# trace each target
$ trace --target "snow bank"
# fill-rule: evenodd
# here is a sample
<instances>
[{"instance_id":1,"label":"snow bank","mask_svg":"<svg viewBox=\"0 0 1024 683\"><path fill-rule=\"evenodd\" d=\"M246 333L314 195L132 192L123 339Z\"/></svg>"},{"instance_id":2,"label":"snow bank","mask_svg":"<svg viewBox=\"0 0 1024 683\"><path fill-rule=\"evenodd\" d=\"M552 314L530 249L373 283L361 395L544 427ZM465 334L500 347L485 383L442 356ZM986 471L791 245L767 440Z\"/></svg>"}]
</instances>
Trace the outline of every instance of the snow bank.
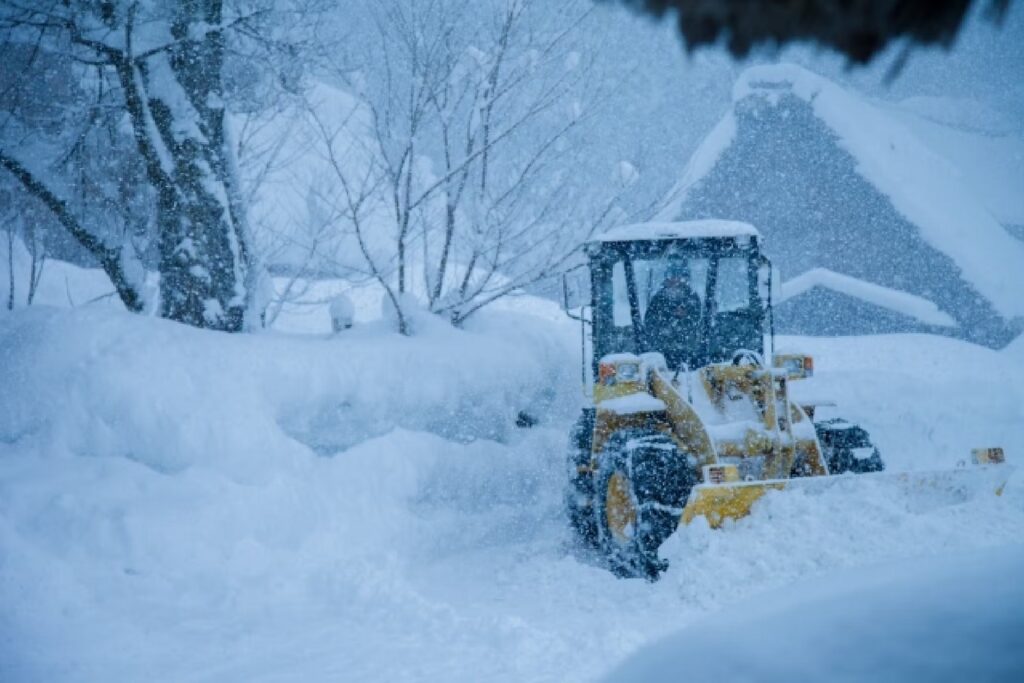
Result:
<instances>
[{"instance_id":1,"label":"snow bank","mask_svg":"<svg viewBox=\"0 0 1024 683\"><path fill-rule=\"evenodd\" d=\"M1024 679L1024 585L1017 579L1024 568L1024 546L1017 546L953 558L941 563L921 561L844 572L778 592L761 594L638 652L606 679L607 683L626 682L749 680L770 682L801 680L860 681L1007 681Z\"/></svg>"},{"instance_id":2,"label":"snow bank","mask_svg":"<svg viewBox=\"0 0 1024 683\"><path fill-rule=\"evenodd\" d=\"M534 408L542 417L561 391L568 391L575 367L561 338L527 316L506 317L494 324L501 332L457 331L440 321L422 317L420 334L412 339L386 333L379 325L365 325L334 338L276 335L217 335L168 322L98 309L63 312L38 308L0 319L0 387L0 442L33 443L50 454L123 457L165 472L178 472L195 465L215 468L243 480L277 463L308 456L308 447L327 455L397 427L433 432L454 439L505 438L514 421L516 409Z\"/></svg>"},{"instance_id":3,"label":"snow bank","mask_svg":"<svg viewBox=\"0 0 1024 683\"><path fill-rule=\"evenodd\" d=\"M815 358L815 377L789 384L793 397L805 401L832 400L839 404L834 408L819 408L816 420L839 415L866 427L892 470L950 469L962 460L969 460L971 448L1002 445L1011 461L1024 462L1024 359L1008 350L998 351L951 338L922 334L896 334L865 337L819 338L779 337L776 348L809 353Z\"/></svg>"},{"instance_id":4,"label":"snow bank","mask_svg":"<svg viewBox=\"0 0 1024 683\"><path fill-rule=\"evenodd\" d=\"M812 107L815 115L839 137L839 144L855 158L859 174L890 199L895 209L915 225L928 243L952 258L964 275L1004 318L1024 315L1024 270L1018 266L1024 261L1024 243L1009 234L949 160L931 149L891 111L869 103L825 78L793 64L759 65L742 72L733 89L733 107L696 151L657 219L674 220L692 187L708 174L735 138L736 123L735 105L748 98L760 98L772 104L789 94L804 100Z\"/></svg>"},{"instance_id":5,"label":"snow bank","mask_svg":"<svg viewBox=\"0 0 1024 683\"><path fill-rule=\"evenodd\" d=\"M798 296L815 287L821 287L833 290L916 319L925 324L948 327L954 327L958 324L953 318L936 306L933 302L918 296L879 285L845 275L823 268L814 268L782 284L782 293L779 303Z\"/></svg>"},{"instance_id":6,"label":"snow bank","mask_svg":"<svg viewBox=\"0 0 1024 683\"><path fill-rule=\"evenodd\" d=\"M217 679L226 652L266 647L236 640L246 631L275 632L283 625L352 613L345 642L354 642L362 619L388 612L405 626L445 615L409 588L407 563L438 548L478 542L481 537L522 535L548 507L524 508L496 520L480 514L548 485L547 499L556 499L561 461L551 459L548 443L522 454L509 445L546 436L545 422L564 423L575 408L576 367L557 329L522 314L483 315L473 329L460 331L436 321L408 339L369 323L338 336L226 335L98 308L65 311L36 307L0 316L0 606L0 680L154 680ZM540 430L522 435L513 426L520 408L530 408L543 421ZM445 535L435 524L455 509L461 522ZM251 679L255 672L237 672L227 678Z\"/></svg>"}]
</instances>

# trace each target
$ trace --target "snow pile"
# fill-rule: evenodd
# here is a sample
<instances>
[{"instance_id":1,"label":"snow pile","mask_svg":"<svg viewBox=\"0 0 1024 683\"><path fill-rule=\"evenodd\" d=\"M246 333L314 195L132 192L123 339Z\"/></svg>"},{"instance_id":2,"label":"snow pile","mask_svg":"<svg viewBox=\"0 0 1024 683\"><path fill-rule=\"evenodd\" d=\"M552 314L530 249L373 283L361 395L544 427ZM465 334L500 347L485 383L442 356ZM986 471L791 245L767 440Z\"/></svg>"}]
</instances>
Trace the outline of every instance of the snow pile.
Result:
<instances>
[{"instance_id":1,"label":"snow pile","mask_svg":"<svg viewBox=\"0 0 1024 683\"><path fill-rule=\"evenodd\" d=\"M950 469L970 457L971 448L1002 446L1011 462L1024 460L1024 359L1009 348L1000 352L954 339L927 334L898 334L869 337L815 338L803 337L779 337L777 344L778 351L810 353L815 361L815 377L790 383L793 398L810 403L829 400L837 402L836 408L819 408L815 420L840 416L866 427L892 470Z\"/></svg>"},{"instance_id":2,"label":"snow pile","mask_svg":"<svg viewBox=\"0 0 1024 683\"><path fill-rule=\"evenodd\" d=\"M513 427L518 409L528 408L544 421L569 419L577 370L557 330L523 315L482 315L473 328L462 332L423 317L419 337L403 338L367 324L338 336L224 335L98 308L63 311L36 307L0 317L0 534L0 680L154 680L180 680L217 661L247 629L277 628L299 615L352 613L355 620L391 610L407 625L434 618L429 604L406 587L409 561L440 546L459 546L496 533L512 539L550 509L522 507L496 521L473 516L507 504L512 491L518 504L544 486L555 487L545 498L557 500L557 477L537 478L549 467L561 471L546 442L522 455L509 444L545 438L545 428L524 436ZM437 518L459 509L458 534L434 530ZM210 634L206 625L218 612L231 615Z\"/></svg>"},{"instance_id":3,"label":"snow pile","mask_svg":"<svg viewBox=\"0 0 1024 683\"><path fill-rule=\"evenodd\" d=\"M673 220L693 186L707 175L736 137L736 105L748 98L760 98L773 104L785 96L794 96L808 102L817 117L839 137L839 144L855 158L859 174L890 199L895 209L919 229L923 239L952 258L967 278L1004 318L1024 315L1024 270L1018 267L1024 260L1024 244L1009 234L948 159L932 150L890 111L870 103L823 77L793 64L753 66L741 74L733 89L733 107L696 151L657 220Z\"/></svg>"},{"instance_id":4,"label":"snow pile","mask_svg":"<svg viewBox=\"0 0 1024 683\"><path fill-rule=\"evenodd\" d=\"M32 443L49 453L125 457L165 472L177 472L194 465L217 468L242 479L276 463L307 456L307 446L328 454L400 426L459 439L505 437L514 421L516 409L532 408L543 414L556 398L556 390L571 387L574 367L562 338L525 316L481 321L476 330L458 331L424 314L419 337L408 338L386 333L380 325L364 325L336 338L211 334L156 319L145 319L100 309L83 309L67 313L37 308L7 318L0 329L0 344L5 361L0 367L0 384L9 389L0 396L0 441Z\"/></svg>"},{"instance_id":5,"label":"snow pile","mask_svg":"<svg viewBox=\"0 0 1024 683\"><path fill-rule=\"evenodd\" d=\"M273 292L267 318L267 326L281 332L312 334L322 334L331 331L330 303L339 295L351 300L354 324L373 323L383 318L390 321L391 329L396 329L394 310L382 287L375 282L357 284L343 278L321 278L313 279L276 277L271 279ZM559 304L552 300L514 291L507 296L494 301L481 311L483 316L472 315L470 327L489 327L487 320L503 313L527 314L530 320L539 318L565 331L566 326L573 327ZM426 296L415 286L403 296L405 307L416 317L426 315L422 302ZM574 346L578 346L578 327L574 333L577 340Z\"/></svg>"},{"instance_id":6,"label":"snow pile","mask_svg":"<svg viewBox=\"0 0 1024 683\"><path fill-rule=\"evenodd\" d=\"M848 571L779 591L760 595L689 627L634 655L606 679L607 683L670 682L684 676L687 681L752 680L768 682L802 680L871 681L1009 681L1024 678L1024 585L1018 579L1024 567L1024 546L958 556L942 563L919 561Z\"/></svg>"},{"instance_id":7,"label":"snow pile","mask_svg":"<svg viewBox=\"0 0 1024 683\"><path fill-rule=\"evenodd\" d=\"M342 293L332 298L329 305L329 313L332 323L332 331L339 332L348 329L354 324L355 312L354 304L348 296Z\"/></svg>"},{"instance_id":8,"label":"snow pile","mask_svg":"<svg viewBox=\"0 0 1024 683\"><path fill-rule=\"evenodd\" d=\"M400 317L404 320L406 327L414 334L423 323L420 321L431 316L417 296L410 292L404 292L396 295L394 301L389 295L381 298L381 319L393 330L398 330Z\"/></svg>"},{"instance_id":9,"label":"snow pile","mask_svg":"<svg viewBox=\"0 0 1024 683\"><path fill-rule=\"evenodd\" d=\"M779 303L798 296L815 287L824 287L860 299L864 301L914 318L925 324L948 327L954 327L958 324L952 317L938 308L933 302L909 293L896 290L845 275L823 268L814 268L782 284L782 293Z\"/></svg>"}]
</instances>

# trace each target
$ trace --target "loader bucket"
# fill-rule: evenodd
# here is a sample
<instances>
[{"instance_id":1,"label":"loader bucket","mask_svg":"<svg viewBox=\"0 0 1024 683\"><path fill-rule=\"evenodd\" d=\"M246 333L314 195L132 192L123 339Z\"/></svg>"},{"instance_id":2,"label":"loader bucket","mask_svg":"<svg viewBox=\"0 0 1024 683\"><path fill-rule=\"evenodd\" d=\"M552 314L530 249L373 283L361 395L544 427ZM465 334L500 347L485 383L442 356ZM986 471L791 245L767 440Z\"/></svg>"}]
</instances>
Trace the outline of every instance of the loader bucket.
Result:
<instances>
[{"instance_id":1,"label":"loader bucket","mask_svg":"<svg viewBox=\"0 0 1024 683\"><path fill-rule=\"evenodd\" d=\"M1001 495L1014 470L1012 466L1004 464L989 465L972 465L951 470L890 473L884 472L745 482L706 483L693 487L680 521L688 524L698 517L704 516L711 528L720 528L727 519L737 520L748 515L756 502L769 491L799 489L812 495L844 487L855 490L878 486L890 489L905 501L909 509L920 511L962 503L982 495Z\"/></svg>"},{"instance_id":2,"label":"loader bucket","mask_svg":"<svg viewBox=\"0 0 1024 683\"><path fill-rule=\"evenodd\" d=\"M682 522L689 525L697 516L704 516L711 528L720 528L727 519L739 519L748 515L754 503L770 489L783 490L789 482L785 480L770 480L761 482L748 482L700 485L694 488L683 511Z\"/></svg>"}]
</instances>

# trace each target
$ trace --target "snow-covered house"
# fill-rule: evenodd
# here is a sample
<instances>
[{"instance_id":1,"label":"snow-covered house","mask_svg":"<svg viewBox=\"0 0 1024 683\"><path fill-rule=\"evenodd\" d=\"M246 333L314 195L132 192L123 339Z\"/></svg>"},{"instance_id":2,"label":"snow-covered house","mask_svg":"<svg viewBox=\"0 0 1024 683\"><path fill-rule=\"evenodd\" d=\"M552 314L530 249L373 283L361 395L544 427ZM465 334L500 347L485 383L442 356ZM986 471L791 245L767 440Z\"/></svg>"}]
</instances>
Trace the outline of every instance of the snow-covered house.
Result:
<instances>
[{"instance_id":1,"label":"snow-covered house","mask_svg":"<svg viewBox=\"0 0 1024 683\"><path fill-rule=\"evenodd\" d=\"M830 335L917 331L939 332L1000 348L1024 328L1024 241L1007 231L1024 223L1024 145L1018 137L985 135L935 121L893 105L873 103L802 67L783 64L748 68L736 82L732 107L696 151L657 219L672 220L718 217L753 222L766 237L767 250L783 275L782 301L776 305L776 323L781 332Z\"/></svg>"}]
</instances>

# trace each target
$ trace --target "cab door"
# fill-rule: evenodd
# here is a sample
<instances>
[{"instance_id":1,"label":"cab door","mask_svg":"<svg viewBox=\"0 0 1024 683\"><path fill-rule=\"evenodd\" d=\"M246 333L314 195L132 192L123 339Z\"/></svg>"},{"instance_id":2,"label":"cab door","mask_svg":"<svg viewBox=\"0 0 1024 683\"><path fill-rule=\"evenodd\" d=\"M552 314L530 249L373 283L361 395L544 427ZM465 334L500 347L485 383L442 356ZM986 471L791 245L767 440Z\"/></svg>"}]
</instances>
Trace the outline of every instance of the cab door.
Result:
<instances>
[{"instance_id":1,"label":"cab door","mask_svg":"<svg viewBox=\"0 0 1024 683\"><path fill-rule=\"evenodd\" d=\"M709 362L720 362L729 360L738 348L760 351L763 345L762 333L763 327L763 310L760 304L757 289L757 270L755 261L749 254L740 252L733 254L722 254L713 259L711 283L709 283L711 316L709 335Z\"/></svg>"}]
</instances>

